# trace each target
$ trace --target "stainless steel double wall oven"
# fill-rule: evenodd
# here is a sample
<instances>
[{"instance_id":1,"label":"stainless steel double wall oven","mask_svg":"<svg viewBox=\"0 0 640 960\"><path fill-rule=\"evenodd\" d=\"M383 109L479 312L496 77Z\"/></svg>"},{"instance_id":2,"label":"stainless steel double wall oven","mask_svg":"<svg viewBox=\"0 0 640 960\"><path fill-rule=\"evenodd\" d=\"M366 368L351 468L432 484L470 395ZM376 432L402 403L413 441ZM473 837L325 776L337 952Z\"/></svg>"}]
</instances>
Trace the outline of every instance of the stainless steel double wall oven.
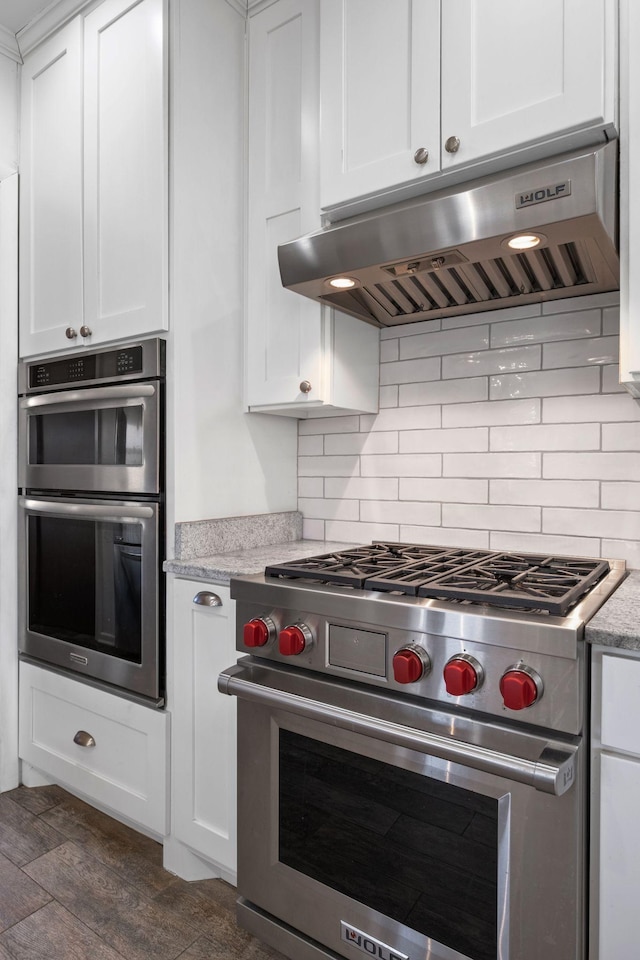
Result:
<instances>
[{"instance_id":1,"label":"stainless steel double wall oven","mask_svg":"<svg viewBox=\"0 0 640 960\"><path fill-rule=\"evenodd\" d=\"M163 477L165 343L154 338L125 346L20 364L19 372L20 640L21 655L117 688L128 695L162 705L164 692L164 640L162 559L164 542Z\"/></svg>"}]
</instances>

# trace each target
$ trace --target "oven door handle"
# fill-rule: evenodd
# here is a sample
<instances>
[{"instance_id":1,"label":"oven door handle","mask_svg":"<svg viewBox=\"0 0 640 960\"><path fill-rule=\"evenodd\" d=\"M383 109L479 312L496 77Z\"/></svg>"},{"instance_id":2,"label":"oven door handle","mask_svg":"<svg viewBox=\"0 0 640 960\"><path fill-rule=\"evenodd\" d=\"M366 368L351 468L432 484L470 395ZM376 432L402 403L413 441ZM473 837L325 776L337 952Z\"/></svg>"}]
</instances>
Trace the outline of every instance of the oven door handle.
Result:
<instances>
[{"instance_id":1,"label":"oven door handle","mask_svg":"<svg viewBox=\"0 0 640 960\"><path fill-rule=\"evenodd\" d=\"M134 522L141 519L152 519L154 515L154 507L140 504L128 504L124 506L110 505L106 502L102 504L82 504L65 502L45 501L21 497L18 499L19 506L30 512L57 516L74 517L101 520L115 520L121 522Z\"/></svg>"},{"instance_id":2,"label":"oven door handle","mask_svg":"<svg viewBox=\"0 0 640 960\"><path fill-rule=\"evenodd\" d=\"M526 759L429 732L415 729L279 690L241 678L244 671L240 664L222 672L218 678L218 689L225 694L328 724L444 760L531 786L544 793L560 796L572 786L575 776L575 757L578 747L567 744L547 743L537 760Z\"/></svg>"},{"instance_id":3,"label":"oven door handle","mask_svg":"<svg viewBox=\"0 0 640 960\"><path fill-rule=\"evenodd\" d=\"M57 393L36 395L20 398L20 408L25 409L57 405L64 406L80 402L85 406L97 401L108 400L134 400L154 396L158 390L154 384L147 383L115 385L90 389L70 391L66 390Z\"/></svg>"}]
</instances>

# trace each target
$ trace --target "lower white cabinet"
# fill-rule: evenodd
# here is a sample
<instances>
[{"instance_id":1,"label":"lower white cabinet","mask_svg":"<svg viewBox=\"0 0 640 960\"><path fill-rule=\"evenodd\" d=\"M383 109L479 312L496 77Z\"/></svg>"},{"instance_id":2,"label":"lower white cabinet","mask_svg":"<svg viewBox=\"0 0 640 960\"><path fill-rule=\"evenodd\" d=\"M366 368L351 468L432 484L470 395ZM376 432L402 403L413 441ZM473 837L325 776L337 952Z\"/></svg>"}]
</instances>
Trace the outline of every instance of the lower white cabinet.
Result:
<instances>
[{"instance_id":1,"label":"lower white cabinet","mask_svg":"<svg viewBox=\"0 0 640 960\"><path fill-rule=\"evenodd\" d=\"M590 960L609 960L634 957L638 953L636 912L640 886L640 831L637 826L640 807L640 654L625 651L607 652L602 648L593 648L593 750L592 754L593 798L591 850L592 877L591 882L591 915Z\"/></svg>"},{"instance_id":2,"label":"lower white cabinet","mask_svg":"<svg viewBox=\"0 0 640 960\"><path fill-rule=\"evenodd\" d=\"M19 756L47 778L77 793L150 832L164 837L168 828L168 715L164 712L132 702L83 683L27 663L20 663Z\"/></svg>"},{"instance_id":3,"label":"lower white cabinet","mask_svg":"<svg viewBox=\"0 0 640 960\"><path fill-rule=\"evenodd\" d=\"M229 587L175 578L171 582L172 632L169 655L172 674L172 694L169 699L172 718L172 838L211 866L210 874L234 881L236 872L236 700L217 691L217 675L235 662L235 602L231 600ZM177 860L168 860L165 846L165 865L189 879L195 879L196 875L182 869Z\"/></svg>"}]
</instances>

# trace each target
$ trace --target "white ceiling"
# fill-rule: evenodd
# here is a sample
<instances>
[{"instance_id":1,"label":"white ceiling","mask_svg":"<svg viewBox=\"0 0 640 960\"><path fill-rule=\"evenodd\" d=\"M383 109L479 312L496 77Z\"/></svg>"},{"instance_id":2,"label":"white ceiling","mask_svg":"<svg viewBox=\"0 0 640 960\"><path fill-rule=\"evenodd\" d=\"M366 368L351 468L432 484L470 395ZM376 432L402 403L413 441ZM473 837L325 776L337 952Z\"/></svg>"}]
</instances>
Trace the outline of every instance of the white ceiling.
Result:
<instances>
[{"instance_id":1,"label":"white ceiling","mask_svg":"<svg viewBox=\"0 0 640 960\"><path fill-rule=\"evenodd\" d=\"M38 14L47 7L51 5L52 0L0 0L0 25L8 29L11 33L15 34Z\"/></svg>"}]
</instances>

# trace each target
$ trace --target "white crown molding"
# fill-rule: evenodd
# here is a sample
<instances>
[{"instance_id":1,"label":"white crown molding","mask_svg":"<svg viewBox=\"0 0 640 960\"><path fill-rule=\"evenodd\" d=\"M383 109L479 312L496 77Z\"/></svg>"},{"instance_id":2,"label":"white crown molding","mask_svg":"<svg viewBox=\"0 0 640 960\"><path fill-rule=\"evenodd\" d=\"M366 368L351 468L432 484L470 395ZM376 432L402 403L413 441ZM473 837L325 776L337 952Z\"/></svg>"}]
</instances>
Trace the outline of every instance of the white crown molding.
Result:
<instances>
[{"instance_id":1,"label":"white crown molding","mask_svg":"<svg viewBox=\"0 0 640 960\"><path fill-rule=\"evenodd\" d=\"M247 15L252 16L257 13L276 2L276 0L247 0Z\"/></svg>"},{"instance_id":2,"label":"white crown molding","mask_svg":"<svg viewBox=\"0 0 640 960\"><path fill-rule=\"evenodd\" d=\"M22 60L16 38L14 34L4 26L0 25L0 54L4 55L18 62Z\"/></svg>"},{"instance_id":3,"label":"white crown molding","mask_svg":"<svg viewBox=\"0 0 640 960\"><path fill-rule=\"evenodd\" d=\"M96 0L54 0L46 8L16 35L19 49L23 57L40 42L66 23L80 11L92 5L96 5Z\"/></svg>"},{"instance_id":4,"label":"white crown molding","mask_svg":"<svg viewBox=\"0 0 640 960\"><path fill-rule=\"evenodd\" d=\"M244 18L246 18L248 14L248 0L226 0L227 3L234 9Z\"/></svg>"}]
</instances>

